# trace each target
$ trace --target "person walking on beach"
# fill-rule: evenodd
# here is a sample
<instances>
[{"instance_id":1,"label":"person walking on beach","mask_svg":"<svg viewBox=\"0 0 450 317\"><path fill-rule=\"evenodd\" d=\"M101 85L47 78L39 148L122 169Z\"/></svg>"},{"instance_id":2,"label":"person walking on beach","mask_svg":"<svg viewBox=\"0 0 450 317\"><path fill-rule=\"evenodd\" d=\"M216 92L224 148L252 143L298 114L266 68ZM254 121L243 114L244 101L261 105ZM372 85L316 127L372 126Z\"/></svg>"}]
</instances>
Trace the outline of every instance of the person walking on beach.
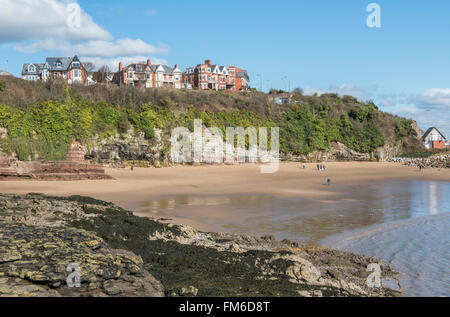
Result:
<instances>
[{"instance_id":1,"label":"person walking on beach","mask_svg":"<svg viewBox=\"0 0 450 317\"><path fill-rule=\"evenodd\" d=\"M317 164L317 170L320 171L320 166L321 165Z\"/></svg>"},{"instance_id":2,"label":"person walking on beach","mask_svg":"<svg viewBox=\"0 0 450 317\"><path fill-rule=\"evenodd\" d=\"M423 167L421 166L423 165L419 165L419 172L421 172Z\"/></svg>"},{"instance_id":3,"label":"person walking on beach","mask_svg":"<svg viewBox=\"0 0 450 317\"><path fill-rule=\"evenodd\" d=\"M331 184L331 180L329 177L327 180L328 186L332 185Z\"/></svg>"},{"instance_id":4,"label":"person walking on beach","mask_svg":"<svg viewBox=\"0 0 450 317\"><path fill-rule=\"evenodd\" d=\"M304 170L305 168L306 170L306 164L304 162L302 166Z\"/></svg>"}]
</instances>

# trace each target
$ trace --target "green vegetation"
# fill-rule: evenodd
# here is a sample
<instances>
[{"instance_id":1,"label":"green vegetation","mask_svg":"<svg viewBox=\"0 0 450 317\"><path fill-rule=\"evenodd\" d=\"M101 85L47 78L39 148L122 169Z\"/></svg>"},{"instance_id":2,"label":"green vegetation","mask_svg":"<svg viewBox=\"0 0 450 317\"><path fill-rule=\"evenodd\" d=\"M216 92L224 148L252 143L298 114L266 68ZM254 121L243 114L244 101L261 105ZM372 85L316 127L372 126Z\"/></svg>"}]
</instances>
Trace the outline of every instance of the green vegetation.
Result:
<instances>
[{"instance_id":1,"label":"green vegetation","mask_svg":"<svg viewBox=\"0 0 450 317\"><path fill-rule=\"evenodd\" d=\"M381 112L372 102L363 103L350 96L340 97L335 94L324 94L320 96L303 96L299 91L293 94L293 105L276 105L270 96L259 92L231 93L157 89L144 90L131 87L118 87L96 86L92 87L74 86L70 87L61 82L33 83L15 79L6 79L10 81L6 93L0 94L0 127L5 127L8 132L8 138L1 141L1 146L9 153L14 152L23 160L33 159L37 153L42 160L57 160L64 159L69 145L74 138L85 142L97 135L104 138L120 133L126 133L132 126L136 132L143 132L146 138L150 139L154 138L154 128L160 128L167 137L173 128L183 126L193 130L193 120L198 118L207 126L218 126L224 133L227 126L257 127L280 127L281 150L286 153L306 154L314 150L325 150L331 147L331 142L341 142L350 148L359 152L368 153L385 144L401 141L406 152L411 149L420 147L415 137L412 121Z\"/></svg>"}]
</instances>

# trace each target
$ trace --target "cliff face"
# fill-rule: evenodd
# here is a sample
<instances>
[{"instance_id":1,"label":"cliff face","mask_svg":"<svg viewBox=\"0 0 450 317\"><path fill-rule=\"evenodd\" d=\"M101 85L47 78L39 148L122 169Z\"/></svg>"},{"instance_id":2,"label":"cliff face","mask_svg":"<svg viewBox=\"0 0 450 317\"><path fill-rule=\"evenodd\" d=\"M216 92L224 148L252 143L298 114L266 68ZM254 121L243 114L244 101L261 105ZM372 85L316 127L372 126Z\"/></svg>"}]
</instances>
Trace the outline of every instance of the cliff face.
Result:
<instances>
[{"instance_id":1,"label":"cliff face","mask_svg":"<svg viewBox=\"0 0 450 317\"><path fill-rule=\"evenodd\" d=\"M146 139L142 133L136 133L132 131L122 135L118 134L105 139L101 139L97 137L89 140L89 145L87 148L86 157L92 161L101 164L110 164L114 166L137 165L144 167L148 167L152 166L157 167L170 165L171 159L170 152L165 150L170 148L170 142L168 134L164 137L161 130L155 130L156 138L152 140ZM285 161L308 162L333 161L386 161L401 154L403 150L401 141L394 144L387 144L374 150L372 153L361 153L351 149L339 142L332 142L330 149L323 151L313 151L306 155L294 155L290 153L280 153L280 160Z\"/></svg>"},{"instance_id":2,"label":"cliff face","mask_svg":"<svg viewBox=\"0 0 450 317\"><path fill-rule=\"evenodd\" d=\"M289 241L278 241L271 237L258 238L217 233L198 232L189 227L173 225L152 219L138 217L111 204L85 197L56 198L33 194L21 196L1 194L0 199L0 296L215 296L397 296L401 293L385 288L370 288L365 284L369 273L366 269L369 263L381 263L383 279L393 279L395 275L391 268L374 259L324 248L308 248ZM80 269L80 287L69 287L67 281L69 264L77 264Z\"/></svg>"}]
</instances>

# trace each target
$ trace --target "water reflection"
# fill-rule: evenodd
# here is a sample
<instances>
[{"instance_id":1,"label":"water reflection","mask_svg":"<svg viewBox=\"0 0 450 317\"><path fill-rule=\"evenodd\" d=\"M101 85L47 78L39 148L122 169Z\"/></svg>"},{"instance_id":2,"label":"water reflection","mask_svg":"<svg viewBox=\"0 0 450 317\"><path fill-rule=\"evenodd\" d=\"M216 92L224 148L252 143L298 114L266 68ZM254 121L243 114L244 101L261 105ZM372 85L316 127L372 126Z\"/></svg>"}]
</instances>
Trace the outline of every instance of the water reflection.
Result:
<instances>
[{"instance_id":1,"label":"water reflection","mask_svg":"<svg viewBox=\"0 0 450 317\"><path fill-rule=\"evenodd\" d=\"M450 202L444 198L449 196L450 190L450 182L420 181L382 181L363 185L343 188L335 191L327 197L323 197L320 201L304 198L279 198L267 195L180 196L171 197L146 203L140 211L148 211L163 217L182 217L208 224L218 231L224 231L233 233L254 235L258 236L271 234L280 239L286 238L308 244L317 244L321 240L330 236L375 225L401 220L421 217L433 214L450 211Z\"/></svg>"},{"instance_id":2,"label":"water reflection","mask_svg":"<svg viewBox=\"0 0 450 317\"><path fill-rule=\"evenodd\" d=\"M427 198L429 210L429 213L433 215L438 213L439 199L439 187L437 183L435 182L430 182L426 184L423 185L426 187Z\"/></svg>"}]
</instances>

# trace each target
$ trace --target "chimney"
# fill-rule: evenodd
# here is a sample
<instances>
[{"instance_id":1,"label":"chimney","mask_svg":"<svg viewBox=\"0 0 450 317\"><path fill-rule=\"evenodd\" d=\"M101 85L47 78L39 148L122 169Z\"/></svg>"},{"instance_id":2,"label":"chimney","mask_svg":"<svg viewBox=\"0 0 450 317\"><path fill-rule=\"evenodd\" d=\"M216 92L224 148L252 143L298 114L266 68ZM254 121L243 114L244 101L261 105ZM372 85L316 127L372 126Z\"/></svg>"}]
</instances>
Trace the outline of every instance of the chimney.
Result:
<instances>
[{"instance_id":1,"label":"chimney","mask_svg":"<svg viewBox=\"0 0 450 317\"><path fill-rule=\"evenodd\" d=\"M151 60L149 59L147 59L147 65L150 66L151 64Z\"/></svg>"},{"instance_id":2,"label":"chimney","mask_svg":"<svg viewBox=\"0 0 450 317\"><path fill-rule=\"evenodd\" d=\"M205 59L205 64L209 66L211 65L211 61L212 60L208 59L206 61Z\"/></svg>"},{"instance_id":3,"label":"chimney","mask_svg":"<svg viewBox=\"0 0 450 317\"><path fill-rule=\"evenodd\" d=\"M122 71L123 69L123 67L122 62L119 62L119 71Z\"/></svg>"},{"instance_id":4,"label":"chimney","mask_svg":"<svg viewBox=\"0 0 450 317\"><path fill-rule=\"evenodd\" d=\"M178 64L175 64L174 69L178 68Z\"/></svg>"}]
</instances>

